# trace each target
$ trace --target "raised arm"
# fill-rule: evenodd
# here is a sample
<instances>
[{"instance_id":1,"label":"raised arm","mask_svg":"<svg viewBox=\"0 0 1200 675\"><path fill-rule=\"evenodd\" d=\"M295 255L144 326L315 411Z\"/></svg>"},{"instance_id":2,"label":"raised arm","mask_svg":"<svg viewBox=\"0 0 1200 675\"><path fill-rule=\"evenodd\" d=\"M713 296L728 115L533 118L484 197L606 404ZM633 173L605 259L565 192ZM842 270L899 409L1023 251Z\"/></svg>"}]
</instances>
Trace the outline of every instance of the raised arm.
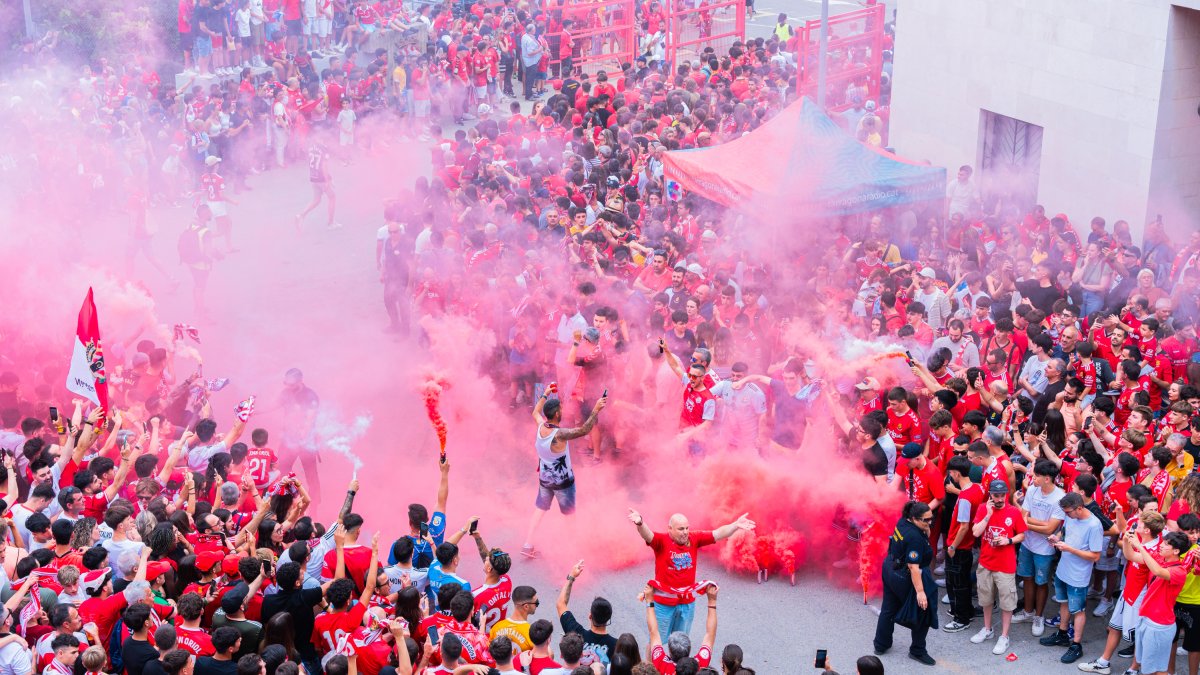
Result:
<instances>
[{"instance_id":1,"label":"raised arm","mask_svg":"<svg viewBox=\"0 0 1200 675\"><path fill-rule=\"evenodd\" d=\"M748 518L748 513L744 513L734 521L726 525L720 527L713 531L713 535L715 540L719 541L734 535L740 530L747 531L753 531L756 526L755 522Z\"/></svg>"},{"instance_id":2,"label":"raised arm","mask_svg":"<svg viewBox=\"0 0 1200 675\"><path fill-rule=\"evenodd\" d=\"M629 512L629 520L634 523L637 528L638 533L647 544L651 543L653 539L653 533L644 523L644 519L637 511L630 507Z\"/></svg>"},{"instance_id":3,"label":"raised arm","mask_svg":"<svg viewBox=\"0 0 1200 675\"><path fill-rule=\"evenodd\" d=\"M352 510L354 500L359 489L359 484L356 478L351 480L342 506L339 512L337 520L338 523L343 522L345 518Z\"/></svg>"},{"instance_id":4,"label":"raised arm","mask_svg":"<svg viewBox=\"0 0 1200 675\"><path fill-rule=\"evenodd\" d=\"M653 589L647 585L639 596L639 601L644 602L646 609L646 618L649 636L649 645L651 649L662 644L660 635L658 631L657 618L653 601Z\"/></svg>"},{"instance_id":5,"label":"raised arm","mask_svg":"<svg viewBox=\"0 0 1200 675\"><path fill-rule=\"evenodd\" d=\"M481 562L486 562L489 556L490 550L483 539L477 525L474 533L469 532L475 542ZM479 519L473 519L473 522L477 523Z\"/></svg>"},{"instance_id":6,"label":"raised arm","mask_svg":"<svg viewBox=\"0 0 1200 675\"><path fill-rule=\"evenodd\" d=\"M450 464L448 460L442 462L439 467L440 473L440 478L436 509L438 512L445 513L449 490L449 478Z\"/></svg>"},{"instance_id":7,"label":"raised arm","mask_svg":"<svg viewBox=\"0 0 1200 675\"><path fill-rule=\"evenodd\" d=\"M559 440L566 441L582 437L591 432L597 421L599 412L607 405L607 394L598 399L590 415L581 426L572 428L560 429L554 439Z\"/></svg>"},{"instance_id":8,"label":"raised arm","mask_svg":"<svg viewBox=\"0 0 1200 675\"><path fill-rule=\"evenodd\" d=\"M457 545L460 540L468 533L472 522L477 522L479 518L477 516L473 516L468 520L468 524L447 538L445 541Z\"/></svg>"},{"instance_id":9,"label":"raised arm","mask_svg":"<svg viewBox=\"0 0 1200 675\"><path fill-rule=\"evenodd\" d=\"M113 479L113 484L104 489L104 500L109 501L113 501L125 485L125 478L130 473L130 469L133 465L133 458L134 450L139 450L143 447L132 448L126 444L125 448L121 450L121 465L116 470L116 475Z\"/></svg>"},{"instance_id":10,"label":"raised arm","mask_svg":"<svg viewBox=\"0 0 1200 675\"><path fill-rule=\"evenodd\" d=\"M561 590L556 602L556 609L559 616L568 611L571 592L573 587L573 584L582 573L584 566L584 561L581 559L572 569L566 578L566 582Z\"/></svg>"},{"instance_id":11,"label":"raised arm","mask_svg":"<svg viewBox=\"0 0 1200 675\"><path fill-rule=\"evenodd\" d=\"M717 617L717 604L718 588L715 584L708 586L706 592L708 604L705 633L702 645L710 648L714 645L718 622Z\"/></svg>"},{"instance_id":12,"label":"raised arm","mask_svg":"<svg viewBox=\"0 0 1200 675\"><path fill-rule=\"evenodd\" d=\"M377 582L379 563L379 533L375 532L372 538L371 545L371 557L362 595L360 597L360 602L366 606L373 595L376 588Z\"/></svg>"},{"instance_id":13,"label":"raised arm","mask_svg":"<svg viewBox=\"0 0 1200 675\"><path fill-rule=\"evenodd\" d=\"M659 340L659 347L665 357L668 364L677 377L681 378L685 375L678 358L676 357L666 345L665 339L661 338Z\"/></svg>"},{"instance_id":14,"label":"raised arm","mask_svg":"<svg viewBox=\"0 0 1200 675\"><path fill-rule=\"evenodd\" d=\"M397 659L397 664L396 669L397 675L413 675L414 670L413 665L410 660L406 640L409 632L409 628L403 619L398 618L388 621L388 626L394 638L394 649Z\"/></svg>"}]
</instances>

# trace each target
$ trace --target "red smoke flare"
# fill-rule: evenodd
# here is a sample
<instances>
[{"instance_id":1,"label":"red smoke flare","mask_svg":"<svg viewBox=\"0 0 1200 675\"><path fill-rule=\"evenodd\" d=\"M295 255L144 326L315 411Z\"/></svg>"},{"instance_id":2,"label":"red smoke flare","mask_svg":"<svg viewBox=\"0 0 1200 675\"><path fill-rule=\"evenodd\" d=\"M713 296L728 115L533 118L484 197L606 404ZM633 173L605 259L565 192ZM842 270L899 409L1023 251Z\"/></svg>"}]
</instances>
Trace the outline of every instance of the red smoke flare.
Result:
<instances>
[{"instance_id":1,"label":"red smoke flare","mask_svg":"<svg viewBox=\"0 0 1200 675\"><path fill-rule=\"evenodd\" d=\"M886 555L887 544L890 533L878 520L865 525L861 530L858 548L860 580L862 587L864 605L868 602L869 597L880 593L882 583L881 576L883 560Z\"/></svg>"},{"instance_id":2,"label":"red smoke flare","mask_svg":"<svg viewBox=\"0 0 1200 675\"><path fill-rule=\"evenodd\" d=\"M439 440L441 462L445 462L446 456L447 427L440 411L440 396L447 383L438 379L428 379L422 387L422 394L425 404L427 414Z\"/></svg>"}]
</instances>

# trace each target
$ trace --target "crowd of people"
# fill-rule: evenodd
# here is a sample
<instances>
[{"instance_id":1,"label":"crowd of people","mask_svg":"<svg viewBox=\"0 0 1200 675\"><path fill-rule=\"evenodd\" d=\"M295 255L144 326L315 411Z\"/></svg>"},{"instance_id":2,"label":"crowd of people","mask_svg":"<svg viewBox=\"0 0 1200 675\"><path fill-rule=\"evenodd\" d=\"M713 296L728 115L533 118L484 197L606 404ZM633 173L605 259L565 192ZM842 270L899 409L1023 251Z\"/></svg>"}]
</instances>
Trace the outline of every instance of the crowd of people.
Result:
<instances>
[{"instance_id":1,"label":"crowd of people","mask_svg":"<svg viewBox=\"0 0 1200 675\"><path fill-rule=\"evenodd\" d=\"M97 64L39 97L72 104L44 110L67 140L23 175L40 195L39 178L58 174L78 183L62 186L111 210L113 185L128 196L134 222L125 270L136 275L139 253L169 283L176 277L153 253L147 208L193 198L196 216L177 239L180 264L192 275L195 309L204 311L207 276L234 252L236 199L253 174L304 162L313 194L295 224L325 202L328 226L337 226L333 167L400 137L425 139L434 171L400 194L386 196L375 254L389 330L400 340L428 341L427 322L455 316L498 338L479 368L523 420L533 410L539 485L525 541L511 552L486 545L477 520L447 527L450 464L442 463L435 507L409 505L407 530L383 549L352 505L359 486L352 481L339 512L309 514L318 489L310 429L317 398L297 371L285 375L285 429L251 429L252 403L221 420L208 400L222 382L174 374L174 345L144 341L112 361L110 411L79 402L46 420L45 405L58 399L38 371L0 373L0 447L6 452L3 569L11 591L0 614L0 668L21 675L42 670L197 675L390 672L712 673L719 589L695 577L698 548L756 528L747 515L711 532L692 531L679 513L657 534L633 511L629 519L655 557L655 578L642 593L646 617L614 617L611 603L597 596L582 622L568 608L583 563L570 569L556 603L557 623L533 617L540 603L535 587L513 584L513 553L537 558L536 529L555 502L566 517L575 510L575 467L625 463L645 451L646 420L678 419L674 444L691 458L730 451L782 457L826 445L830 426L844 437L834 444L864 482L893 487L907 502L887 549L876 653L889 651L897 622L912 629L911 658L933 666L925 635L938 624L939 588L950 615L942 629L1007 656L1023 623L1067 664L1082 660L1088 616L1107 623L1107 641L1080 670L1108 674L1115 658L1132 658L1128 672L1173 672L1178 644L1193 675L1200 663L1200 585L1196 583L1200 444L1200 234L1174 242L1161 221L1148 223L1137 240L1128 222L1095 217L1087 225L982 191L968 166L949 181L945 201L822 222L780 247L755 246L763 222L680 190L663 177L663 153L725 142L752 131L791 101L797 65L786 29L666 68L658 3L637 6L643 34L635 59L601 71L571 66L585 50L607 48L569 35L612 19L517 5L403 8L396 3L182 1L179 27L188 67L234 77L210 86L165 87L150 68ZM888 94L858 81L836 96L851 106L839 119L864 143L883 143ZM376 30L410 31L420 22L430 49L419 54L359 53ZM850 342L881 356L847 371L829 355ZM475 543L485 577L472 583L459 570L461 541ZM751 673L737 644L725 646L719 667L728 674ZM706 600L705 637L692 649L693 604ZM852 52L834 61L849 66L866 57ZM33 138L47 128L26 119Z\"/></svg>"}]
</instances>

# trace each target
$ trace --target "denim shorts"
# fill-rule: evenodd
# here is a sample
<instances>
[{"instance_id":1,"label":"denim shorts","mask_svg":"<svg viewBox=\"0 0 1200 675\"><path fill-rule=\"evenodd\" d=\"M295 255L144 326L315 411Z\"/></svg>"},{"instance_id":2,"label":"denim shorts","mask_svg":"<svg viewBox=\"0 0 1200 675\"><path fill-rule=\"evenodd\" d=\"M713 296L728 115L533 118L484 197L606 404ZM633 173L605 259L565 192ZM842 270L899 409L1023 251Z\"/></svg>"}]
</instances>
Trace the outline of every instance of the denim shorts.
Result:
<instances>
[{"instance_id":1,"label":"denim shorts","mask_svg":"<svg viewBox=\"0 0 1200 675\"><path fill-rule=\"evenodd\" d=\"M1068 609L1071 614L1076 614L1085 610L1088 588L1087 586L1078 587L1070 586L1056 577L1054 578L1054 598L1056 602L1063 603L1067 603Z\"/></svg>"},{"instance_id":2,"label":"denim shorts","mask_svg":"<svg viewBox=\"0 0 1200 675\"><path fill-rule=\"evenodd\" d=\"M1018 551L1018 563L1017 576L1024 578L1034 577L1034 584L1041 586L1048 584L1051 579L1050 573L1054 557L1053 554L1043 555L1034 553L1022 545Z\"/></svg>"},{"instance_id":3,"label":"denim shorts","mask_svg":"<svg viewBox=\"0 0 1200 675\"><path fill-rule=\"evenodd\" d=\"M569 515L575 511L576 503L576 488L574 484L567 488L563 489L553 489L539 484L538 494L535 503L536 508L543 511L549 511L553 501L557 499L560 511L564 515Z\"/></svg>"},{"instance_id":4,"label":"denim shorts","mask_svg":"<svg viewBox=\"0 0 1200 675\"><path fill-rule=\"evenodd\" d=\"M207 35L195 37L194 41L193 54L195 57L200 58L211 56L213 48L213 45L211 37Z\"/></svg>"}]
</instances>

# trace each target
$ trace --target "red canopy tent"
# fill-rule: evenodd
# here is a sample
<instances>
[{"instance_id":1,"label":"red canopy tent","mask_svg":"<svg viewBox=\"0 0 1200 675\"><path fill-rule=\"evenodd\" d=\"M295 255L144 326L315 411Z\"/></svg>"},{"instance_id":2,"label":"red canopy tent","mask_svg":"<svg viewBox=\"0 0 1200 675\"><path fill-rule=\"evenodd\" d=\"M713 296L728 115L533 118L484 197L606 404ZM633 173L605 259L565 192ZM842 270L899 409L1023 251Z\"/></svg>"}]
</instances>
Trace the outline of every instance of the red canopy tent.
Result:
<instances>
[{"instance_id":1,"label":"red canopy tent","mask_svg":"<svg viewBox=\"0 0 1200 675\"><path fill-rule=\"evenodd\" d=\"M834 122L808 98L797 100L753 132L717 146L668 152L664 156L664 177L690 192L726 206L734 206L754 197L816 216L858 213L906 203L945 198L946 169L906 160L884 150L862 144Z\"/></svg>"}]
</instances>

